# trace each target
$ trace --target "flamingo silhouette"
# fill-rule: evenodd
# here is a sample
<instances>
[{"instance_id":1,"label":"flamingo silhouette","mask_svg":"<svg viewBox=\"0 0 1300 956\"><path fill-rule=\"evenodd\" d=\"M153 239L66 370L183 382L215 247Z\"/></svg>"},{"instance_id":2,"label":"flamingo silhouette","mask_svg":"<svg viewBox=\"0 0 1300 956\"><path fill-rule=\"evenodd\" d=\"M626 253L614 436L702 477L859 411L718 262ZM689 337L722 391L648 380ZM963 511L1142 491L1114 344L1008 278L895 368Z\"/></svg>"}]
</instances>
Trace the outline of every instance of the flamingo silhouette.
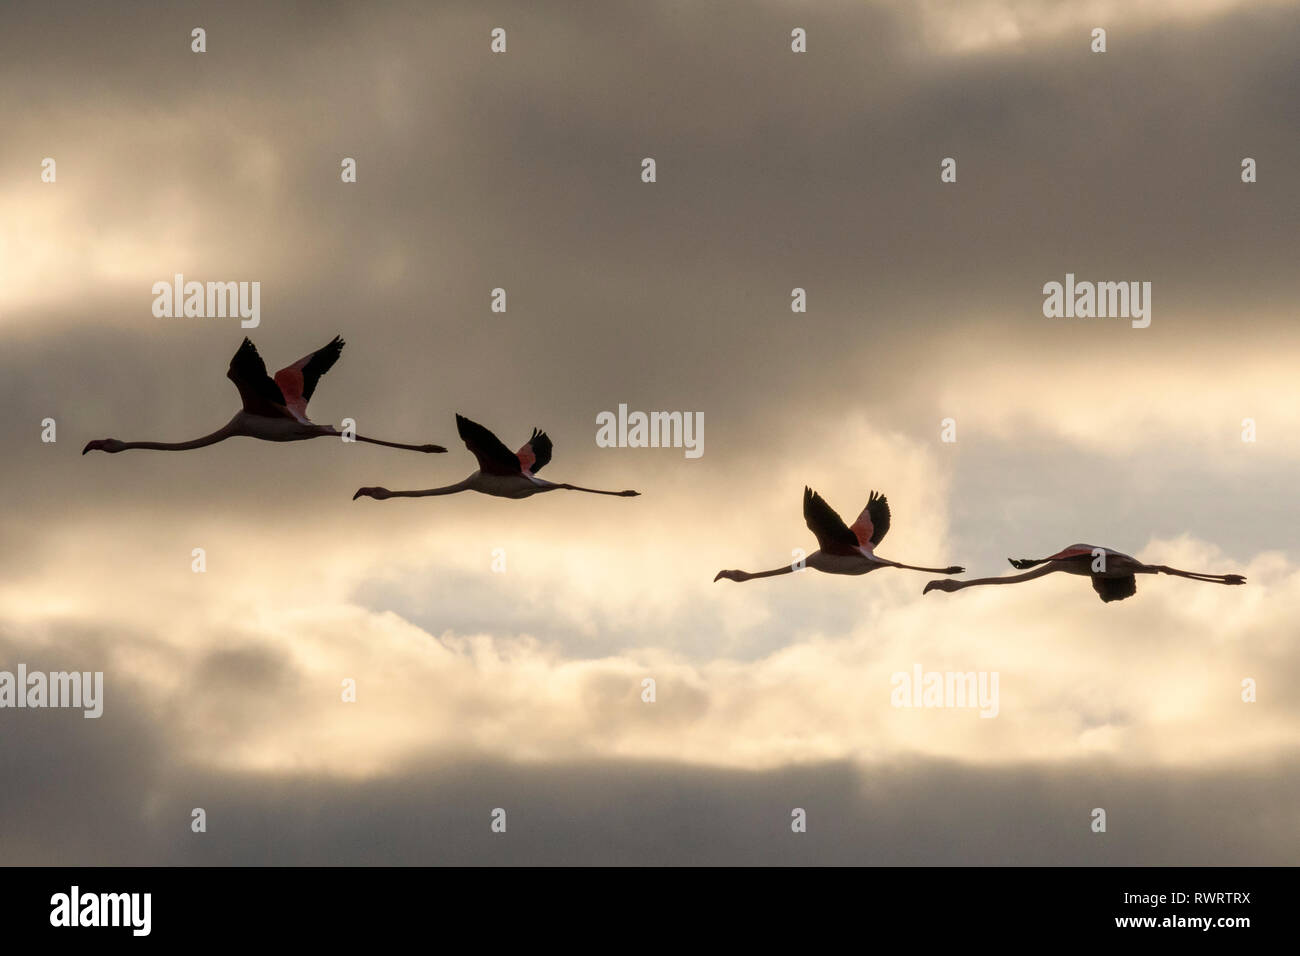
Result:
<instances>
[{"instance_id":1,"label":"flamingo silhouette","mask_svg":"<svg viewBox=\"0 0 1300 956\"><path fill-rule=\"evenodd\" d=\"M819 549L806 557L806 566L826 573L860 575L884 567L891 567L955 575L964 571L963 567L933 568L912 566L880 558L874 554L874 549L890 528L890 512L886 497L872 491L866 506L852 526L846 526L838 514L812 489L805 487L803 506L805 522L818 540ZM737 582L790 573L795 569L789 565L760 573L737 570L720 570L713 581L725 578Z\"/></svg>"},{"instance_id":2,"label":"flamingo silhouette","mask_svg":"<svg viewBox=\"0 0 1300 956\"><path fill-rule=\"evenodd\" d=\"M636 496L640 493L632 490L606 491L587 488L565 483L555 483L536 477L536 473L552 459L552 442L544 432L534 429L528 442L516 452L512 452L487 428L457 413L456 418L458 433L478 462L479 469L462 481L452 485L422 491L393 491L380 487L362 487L354 494L353 500L365 496L381 500L397 497L418 497L446 495L469 491L505 498L520 499L555 490L569 490L613 496Z\"/></svg>"},{"instance_id":3,"label":"flamingo silhouette","mask_svg":"<svg viewBox=\"0 0 1300 956\"><path fill-rule=\"evenodd\" d=\"M965 581L937 580L928 582L923 591L940 590L951 592L972 586L1014 584L1058 572L1090 576L1094 590L1103 602L1120 601L1136 594L1136 575L1164 573L1200 581L1230 585L1243 585L1247 580L1239 574L1215 575L1186 571L1162 565L1147 565L1126 554L1088 544L1074 544L1058 553L1044 559L1007 559L1017 569L1037 568L1024 574L995 578L974 579Z\"/></svg>"},{"instance_id":4,"label":"flamingo silhouette","mask_svg":"<svg viewBox=\"0 0 1300 956\"><path fill-rule=\"evenodd\" d=\"M345 342L337 335L330 343L278 372L273 380L267 373L265 364L251 341L246 337L230 362L227 375L239 390L243 407L225 426L210 434L190 441L175 443L151 442L125 442L112 438L89 441L83 449L82 455L93 449L115 454L128 449L180 451L203 447L238 436L283 442L342 435L333 426L312 424L306 416L306 408L319 380L337 361ZM446 448L434 444L416 445L391 442L355 435L356 441L428 453L446 453Z\"/></svg>"}]
</instances>

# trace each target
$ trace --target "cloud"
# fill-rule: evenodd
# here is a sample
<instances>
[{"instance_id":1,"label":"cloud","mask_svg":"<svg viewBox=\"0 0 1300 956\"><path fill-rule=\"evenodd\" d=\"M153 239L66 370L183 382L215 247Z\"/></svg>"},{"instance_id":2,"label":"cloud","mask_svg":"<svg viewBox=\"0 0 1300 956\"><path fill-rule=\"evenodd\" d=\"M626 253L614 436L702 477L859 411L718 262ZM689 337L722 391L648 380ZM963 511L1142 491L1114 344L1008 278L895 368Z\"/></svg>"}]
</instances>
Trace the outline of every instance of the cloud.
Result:
<instances>
[{"instance_id":1,"label":"cloud","mask_svg":"<svg viewBox=\"0 0 1300 956\"><path fill-rule=\"evenodd\" d=\"M22 733L0 737L0 756L11 771L0 799L0 833L10 865L171 865L925 865L1283 865L1293 858L1299 788L1292 757L1259 767L1238 763L1185 769L1125 769L1097 757L1070 765L972 766L918 758L870 764L814 763L755 772L632 760L514 763L497 760L411 762L372 779L354 780L295 771L243 773L187 765L154 735L154 715L140 713L130 697L88 735L45 712ZM807 833L790 832L791 811L798 806L807 812ZM507 833L490 833L491 814L498 806L506 811ZM1092 809L1107 809L1107 833L1091 833ZM196 834L189 827L195 806L205 810L208 832ZM73 758L51 762L51 752Z\"/></svg>"},{"instance_id":2,"label":"cloud","mask_svg":"<svg viewBox=\"0 0 1300 956\"><path fill-rule=\"evenodd\" d=\"M1193 538L1148 542L1138 557L1185 568L1246 573L1248 588L1228 588L1163 577L1144 578L1130 601L1104 606L1080 579L1065 575L1010 588L920 596L927 575L883 570L863 580L806 573L746 585L681 578L673 598L682 611L652 609L638 622L640 586L623 580L638 558L611 551L575 577L566 563L507 572L495 588L460 593L513 608L514 633L433 628L447 597L426 608L423 627L390 610L402 600L366 607L353 601L375 569L396 570L396 596L436 579L426 564L409 564L429 541L393 539L367 559L360 550L302 569L296 542L262 545L255 561L232 562L245 529L207 539L209 572L191 573L188 551L176 550L166 569L160 531L136 529L135 540L111 532L115 569L70 542L44 574L28 574L0 592L0 620L13 641L8 658L66 647L60 635L105 629L132 637L102 648L109 709L123 680L162 714L194 764L245 772L302 771L368 779L413 759L481 756L522 761L637 759L754 769L810 762L900 759L912 754L979 764L1074 760L1101 752L1124 766L1182 766L1274 754L1291 739L1297 714L1281 690L1300 675L1284 640L1286 609L1300 599L1300 572L1279 552L1261 554L1243 566ZM891 676L918 666L927 671L998 672L1001 698L996 719L982 719L973 709L919 710L893 707ZM67 597L66 568L80 561L99 566L93 590L85 580ZM591 621L606 647L567 635L565 622ZM147 605L113 599L151 581ZM1246 677L1260 684L1259 704L1240 701ZM714 602L726 637L705 631ZM343 680L356 681L358 703L341 702ZM657 681L657 702L640 700L646 677ZM81 657L66 652L59 668L89 669ZM771 632L780 639L755 654ZM684 629L664 634L665 619Z\"/></svg>"}]
</instances>

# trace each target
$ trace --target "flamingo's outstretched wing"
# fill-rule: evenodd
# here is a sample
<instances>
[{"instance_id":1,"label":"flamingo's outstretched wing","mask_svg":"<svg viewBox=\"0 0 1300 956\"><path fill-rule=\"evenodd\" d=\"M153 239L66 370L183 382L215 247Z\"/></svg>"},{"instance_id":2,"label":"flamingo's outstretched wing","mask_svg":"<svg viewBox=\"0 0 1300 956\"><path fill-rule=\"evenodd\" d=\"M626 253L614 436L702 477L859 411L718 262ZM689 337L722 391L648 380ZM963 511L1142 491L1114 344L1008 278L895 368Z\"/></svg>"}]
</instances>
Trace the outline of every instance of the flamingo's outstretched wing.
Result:
<instances>
[{"instance_id":1,"label":"flamingo's outstretched wing","mask_svg":"<svg viewBox=\"0 0 1300 956\"><path fill-rule=\"evenodd\" d=\"M810 531L816 536L820 548L827 553L844 554L858 554L858 540L855 534L846 526L841 518L825 501L821 496L810 488L805 487L803 506L805 521Z\"/></svg>"},{"instance_id":2,"label":"flamingo's outstretched wing","mask_svg":"<svg viewBox=\"0 0 1300 956\"><path fill-rule=\"evenodd\" d=\"M1136 576L1131 574L1115 577L1109 577L1098 574L1091 574L1092 586L1102 601L1107 603L1125 599L1132 596L1136 593Z\"/></svg>"},{"instance_id":3,"label":"flamingo's outstretched wing","mask_svg":"<svg viewBox=\"0 0 1300 956\"><path fill-rule=\"evenodd\" d=\"M484 474L501 475L518 475L522 473L521 460L502 443L491 431L457 413L456 420L458 433L478 462L479 468Z\"/></svg>"},{"instance_id":4,"label":"flamingo's outstretched wing","mask_svg":"<svg viewBox=\"0 0 1300 956\"><path fill-rule=\"evenodd\" d=\"M264 362L251 340L246 337L232 359L226 375L237 386L246 413L271 417L292 417L281 389L269 376Z\"/></svg>"},{"instance_id":5,"label":"flamingo's outstretched wing","mask_svg":"<svg viewBox=\"0 0 1300 956\"><path fill-rule=\"evenodd\" d=\"M1100 550L1107 553L1111 553L1110 549L1095 546L1087 544L1075 544L1053 555L1044 560L1064 560L1070 558L1084 556L1091 556L1095 550Z\"/></svg>"},{"instance_id":6,"label":"flamingo's outstretched wing","mask_svg":"<svg viewBox=\"0 0 1300 956\"><path fill-rule=\"evenodd\" d=\"M873 491L869 495L869 502L851 527L859 546L869 550L878 545L890 528L890 512L886 497Z\"/></svg>"},{"instance_id":7,"label":"flamingo's outstretched wing","mask_svg":"<svg viewBox=\"0 0 1300 956\"><path fill-rule=\"evenodd\" d=\"M552 442L545 432L534 428L529 440L516 454L522 471L529 474L535 474L551 460L552 454Z\"/></svg>"},{"instance_id":8,"label":"flamingo's outstretched wing","mask_svg":"<svg viewBox=\"0 0 1300 956\"><path fill-rule=\"evenodd\" d=\"M1088 544L1074 544L1057 553L1041 559L1008 559L1012 566L1024 570L1051 561L1059 561L1082 557L1091 557L1096 550L1100 550L1110 554L1119 554L1108 549Z\"/></svg>"},{"instance_id":9,"label":"flamingo's outstretched wing","mask_svg":"<svg viewBox=\"0 0 1300 956\"><path fill-rule=\"evenodd\" d=\"M340 336L336 336L330 343L277 372L273 380L283 395L288 409L303 422L307 421L306 408L319 380L337 361L345 344Z\"/></svg>"}]
</instances>

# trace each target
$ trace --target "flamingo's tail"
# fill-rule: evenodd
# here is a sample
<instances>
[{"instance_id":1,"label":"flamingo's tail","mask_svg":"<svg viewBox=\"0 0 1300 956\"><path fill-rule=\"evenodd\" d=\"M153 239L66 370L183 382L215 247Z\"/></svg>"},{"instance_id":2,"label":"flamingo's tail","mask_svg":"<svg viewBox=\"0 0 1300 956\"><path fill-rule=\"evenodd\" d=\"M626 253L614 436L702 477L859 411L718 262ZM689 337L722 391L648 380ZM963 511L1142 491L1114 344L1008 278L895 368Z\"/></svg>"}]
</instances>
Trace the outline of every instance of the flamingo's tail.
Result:
<instances>
[{"instance_id":1,"label":"flamingo's tail","mask_svg":"<svg viewBox=\"0 0 1300 956\"><path fill-rule=\"evenodd\" d=\"M1025 570L1044 563L1050 559L1010 559L1009 557L1008 562L1015 568L1021 570Z\"/></svg>"}]
</instances>

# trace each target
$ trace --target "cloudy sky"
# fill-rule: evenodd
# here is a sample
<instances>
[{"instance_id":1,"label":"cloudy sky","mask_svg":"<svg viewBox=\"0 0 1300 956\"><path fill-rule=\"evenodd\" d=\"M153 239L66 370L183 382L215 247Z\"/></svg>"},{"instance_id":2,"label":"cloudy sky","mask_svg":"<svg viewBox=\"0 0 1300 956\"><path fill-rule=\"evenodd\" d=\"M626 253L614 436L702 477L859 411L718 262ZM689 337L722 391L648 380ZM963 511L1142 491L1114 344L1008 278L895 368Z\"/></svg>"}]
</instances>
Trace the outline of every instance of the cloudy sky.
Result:
<instances>
[{"instance_id":1,"label":"cloudy sky","mask_svg":"<svg viewBox=\"0 0 1300 956\"><path fill-rule=\"evenodd\" d=\"M1300 850L1296 621L1300 584L1294 477L1300 458L1296 259L1300 258L1300 5L1262 2L651 2L378 4L3 4L0 19L0 429L7 455L0 479L0 669L104 671L104 713L0 709L0 863L1289 863ZM1082 540L1191 570L1245 573L1244 589L1148 577L1131 600L1104 606L1078 577L921 597L928 575L902 571L712 583L719 568L771 569L816 546L800 515L805 483L851 520L873 488L888 493L894 520L882 556L988 576ZM214 431L239 407L225 368L247 330L273 371L342 334L349 344L312 399L312 417L397 441L444 443L451 453L432 456L327 440L281 445L239 439L187 453L78 454L88 439L182 441ZM549 479L643 492L636 500L557 493L519 502L477 496L352 502L356 487L425 488L457 482L474 468L454 429L455 411L486 424L514 448L538 425L555 440ZM261 283L261 326L220 318L155 318L151 287L174 277ZM1042 287L1065 278L1152 283L1150 328L1121 319L1044 318ZM596 415L619 408L703 412L705 452L596 446ZM923 670L999 673L999 712L892 707L891 674ZM1107 53L1090 52L1092 28L1107 29ZM807 811L808 833L791 833L791 809ZM944 157L957 160L957 183L939 181ZM490 52L492 28L507 30L507 52ZM807 30L807 53L790 51L793 28ZM793 288L807 290L807 313L790 311ZM1242 183L1242 158L1257 161L1258 182Z\"/></svg>"}]
</instances>

